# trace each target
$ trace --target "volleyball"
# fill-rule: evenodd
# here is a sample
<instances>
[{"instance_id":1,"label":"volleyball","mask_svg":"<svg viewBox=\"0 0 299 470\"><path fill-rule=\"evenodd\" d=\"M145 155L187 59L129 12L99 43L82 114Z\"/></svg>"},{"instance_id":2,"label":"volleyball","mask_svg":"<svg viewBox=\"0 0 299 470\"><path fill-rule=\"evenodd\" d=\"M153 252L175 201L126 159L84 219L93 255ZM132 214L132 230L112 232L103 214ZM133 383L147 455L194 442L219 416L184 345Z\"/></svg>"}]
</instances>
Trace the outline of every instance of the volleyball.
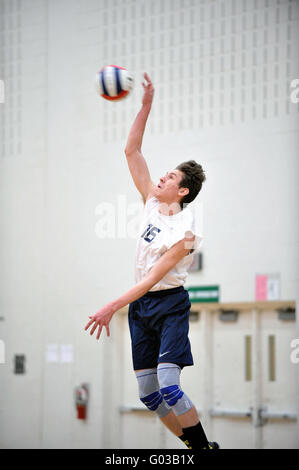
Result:
<instances>
[{"instance_id":1,"label":"volleyball","mask_svg":"<svg viewBox=\"0 0 299 470\"><path fill-rule=\"evenodd\" d=\"M105 99L111 101L116 101L120 100L124 98L128 95L132 88L134 83L132 75L124 68L119 66L113 65L104 66L96 75L96 88L99 94Z\"/></svg>"}]
</instances>

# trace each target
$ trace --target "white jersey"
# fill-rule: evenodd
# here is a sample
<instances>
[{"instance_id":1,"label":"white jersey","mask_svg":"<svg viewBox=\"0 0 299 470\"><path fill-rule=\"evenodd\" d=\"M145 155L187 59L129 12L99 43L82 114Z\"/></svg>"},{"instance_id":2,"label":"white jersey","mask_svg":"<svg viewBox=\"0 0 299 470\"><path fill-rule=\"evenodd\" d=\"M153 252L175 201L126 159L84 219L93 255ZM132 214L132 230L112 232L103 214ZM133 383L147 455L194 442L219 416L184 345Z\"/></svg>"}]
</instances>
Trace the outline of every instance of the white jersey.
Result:
<instances>
[{"instance_id":1,"label":"white jersey","mask_svg":"<svg viewBox=\"0 0 299 470\"><path fill-rule=\"evenodd\" d=\"M188 207L170 217L159 213L159 201L154 197L150 197L146 202L144 209L143 216L137 243L135 262L135 279L137 283L144 278L162 255L176 243L185 237L187 231L190 239L190 231L196 237L192 247L194 251L187 255L156 284L149 291L163 290L177 287L184 284L188 273L188 269L192 263L194 255L200 244L202 237L195 233L195 222L192 212Z\"/></svg>"}]
</instances>

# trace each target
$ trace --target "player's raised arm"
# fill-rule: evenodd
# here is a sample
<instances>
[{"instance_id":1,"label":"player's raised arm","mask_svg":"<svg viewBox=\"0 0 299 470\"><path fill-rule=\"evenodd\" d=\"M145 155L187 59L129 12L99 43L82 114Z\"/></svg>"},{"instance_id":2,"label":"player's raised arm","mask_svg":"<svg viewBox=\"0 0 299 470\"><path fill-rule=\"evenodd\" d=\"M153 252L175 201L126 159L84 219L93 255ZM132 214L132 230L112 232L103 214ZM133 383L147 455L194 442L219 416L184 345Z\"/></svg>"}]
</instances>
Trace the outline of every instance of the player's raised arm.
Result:
<instances>
[{"instance_id":1,"label":"player's raised arm","mask_svg":"<svg viewBox=\"0 0 299 470\"><path fill-rule=\"evenodd\" d=\"M136 187L142 196L144 202L145 202L155 184L152 182L147 164L141 150L142 142L146 124L151 109L154 93L154 87L149 77L145 72L144 77L146 83L142 83L144 90L144 92L141 109L137 115L133 124L130 130L126 145L125 152L130 172Z\"/></svg>"}]
</instances>

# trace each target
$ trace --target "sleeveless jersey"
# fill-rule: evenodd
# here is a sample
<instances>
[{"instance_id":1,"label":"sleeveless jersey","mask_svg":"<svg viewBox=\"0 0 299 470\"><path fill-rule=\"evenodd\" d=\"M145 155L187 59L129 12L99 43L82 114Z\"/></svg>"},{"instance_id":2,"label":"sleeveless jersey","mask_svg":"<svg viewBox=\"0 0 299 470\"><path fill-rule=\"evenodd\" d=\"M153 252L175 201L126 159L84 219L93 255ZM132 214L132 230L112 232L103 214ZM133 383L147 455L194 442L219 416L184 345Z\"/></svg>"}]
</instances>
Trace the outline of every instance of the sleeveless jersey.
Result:
<instances>
[{"instance_id":1,"label":"sleeveless jersey","mask_svg":"<svg viewBox=\"0 0 299 470\"><path fill-rule=\"evenodd\" d=\"M146 202L144 208L140 231L138 235L135 259L135 277L136 283L142 280L156 263L160 257L176 243L184 238L186 234L190 237L190 232L195 236L195 240L190 247L193 251L187 255L156 284L149 291L155 291L173 288L184 285L188 273L188 269L192 263L194 254L198 249L202 239L201 235L195 233L195 223L192 211L187 207L172 216L167 216L159 213L159 201L154 197L150 197Z\"/></svg>"}]
</instances>

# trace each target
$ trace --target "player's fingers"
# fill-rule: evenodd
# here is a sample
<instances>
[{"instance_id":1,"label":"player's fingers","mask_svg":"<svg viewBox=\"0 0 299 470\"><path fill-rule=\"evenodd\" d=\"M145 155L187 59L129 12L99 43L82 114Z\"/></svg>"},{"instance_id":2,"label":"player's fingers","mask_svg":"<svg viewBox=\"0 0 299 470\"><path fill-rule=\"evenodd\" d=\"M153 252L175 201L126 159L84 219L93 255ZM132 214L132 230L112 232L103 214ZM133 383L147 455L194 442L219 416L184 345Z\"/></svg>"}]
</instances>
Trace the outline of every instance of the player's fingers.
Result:
<instances>
[{"instance_id":1,"label":"player's fingers","mask_svg":"<svg viewBox=\"0 0 299 470\"><path fill-rule=\"evenodd\" d=\"M100 324L98 329L98 333L97 334L96 339L99 340L101 333L103 325Z\"/></svg>"},{"instance_id":2,"label":"player's fingers","mask_svg":"<svg viewBox=\"0 0 299 470\"><path fill-rule=\"evenodd\" d=\"M95 320L91 320L86 324L85 328L85 332L87 330L94 321ZM93 317L88 317L91 318Z\"/></svg>"},{"instance_id":3,"label":"player's fingers","mask_svg":"<svg viewBox=\"0 0 299 470\"><path fill-rule=\"evenodd\" d=\"M110 332L109 325L105 325L106 329L107 337L110 337Z\"/></svg>"},{"instance_id":4,"label":"player's fingers","mask_svg":"<svg viewBox=\"0 0 299 470\"><path fill-rule=\"evenodd\" d=\"M147 73L145 71L144 76L144 77L148 83L149 84L151 84L151 81Z\"/></svg>"},{"instance_id":5,"label":"player's fingers","mask_svg":"<svg viewBox=\"0 0 299 470\"><path fill-rule=\"evenodd\" d=\"M96 329L99 323L99 321L95 321L95 323L93 327L90 332L90 335L92 335Z\"/></svg>"}]
</instances>

